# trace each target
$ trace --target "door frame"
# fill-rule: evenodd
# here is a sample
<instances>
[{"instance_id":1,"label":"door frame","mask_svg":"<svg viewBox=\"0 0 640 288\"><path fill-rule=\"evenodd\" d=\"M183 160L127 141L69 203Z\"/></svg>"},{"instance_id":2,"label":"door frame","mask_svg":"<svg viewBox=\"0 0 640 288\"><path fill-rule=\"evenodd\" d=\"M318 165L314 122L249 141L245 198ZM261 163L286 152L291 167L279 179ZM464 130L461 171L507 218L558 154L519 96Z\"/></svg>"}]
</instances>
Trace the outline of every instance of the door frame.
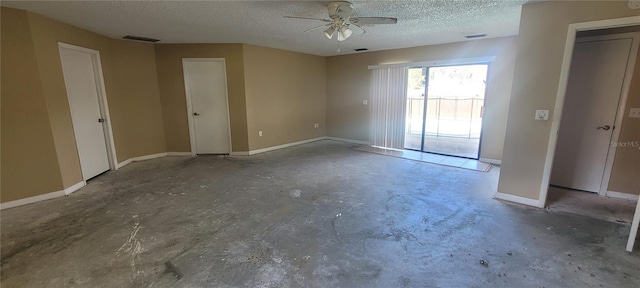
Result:
<instances>
[{"instance_id":1,"label":"door frame","mask_svg":"<svg viewBox=\"0 0 640 288\"><path fill-rule=\"evenodd\" d=\"M602 196L607 196L609 183L617 146L610 144L618 142L623 120L625 117L625 110L634 70L640 39L640 32L629 32L625 33L609 34L576 38L574 45L574 51L576 43L584 43L624 39L632 39L629 55L625 68L625 73L623 79L616 109L611 137L608 142L610 143L605 162L600 186L597 193Z\"/></svg>"},{"instance_id":2,"label":"door frame","mask_svg":"<svg viewBox=\"0 0 640 288\"><path fill-rule=\"evenodd\" d=\"M182 58L183 75L184 81L186 101L187 109L186 108L189 130L190 142L191 156L197 156L195 133L195 124L193 118L193 113L191 95L187 78L187 72L185 66L186 63L193 62L221 62L223 65L225 89L227 120L228 120L229 142L229 155L233 150L231 134L231 127L229 103L228 90L227 74L226 63L225 58Z\"/></svg>"},{"instance_id":3,"label":"door frame","mask_svg":"<svg viewBox=\"0 0 640 288\"><path fill-rule=\"evenodd\" d=\"M579 31L584 31L640 25L640 16L620 18L576 23L569 24L560 74L555 104L553 112L551 128L540 190L540 196L538 200L538 207L545 208L546 204L550 182L551 172L556 149L561 118L565 100L571 63L578 30ZM633 75L638 49L638 39L634 39L632 46L632 51L628 61L628 67L631 62L631 69L627 68L620 102L626 105L626 100L631 82L628 76ZM619 111L623 111L622 113L617 113L615 123L616 127L621 127L621 122L624 117L624 106ZM615 155L615 147L611 147L610 152L607 157L607 165L612 165ZM612 141L617 141L619 136L620 129L616 129L612 135ZM607 186L611 172L611 167L607 169L605 165L606 182ZM601 185L601 196L605 180L603 180L603 185ZM613 148L613 154L610 153Z\"/></svg>"},{"instance_id":4,"label":"door frame","mask_svg":"<svg viewBox=\"0 0 640 288\"><path fill-rule=\"evenodd\" d=\"M58 50L60 57L61 70L62 68L62 50L64 49L90 54L93 64L95 81L101 118L105 119L105 125L103 125L103 132L105 136L105 140L107 149L107 155L109 166L109 170L118 170L116 152L107 97L101 62L100 51L92 49L69 44L61 42L58 42ZM74 138L77 146L77 139L74 131ZM83 174L83 181L87 181ZM69 101L69 97L67 94L67 102ZM65 83L65 90L66 88L66 81ZM73 124L73 118L72 120L72 126Z\"/></svg>"}]
</instances>

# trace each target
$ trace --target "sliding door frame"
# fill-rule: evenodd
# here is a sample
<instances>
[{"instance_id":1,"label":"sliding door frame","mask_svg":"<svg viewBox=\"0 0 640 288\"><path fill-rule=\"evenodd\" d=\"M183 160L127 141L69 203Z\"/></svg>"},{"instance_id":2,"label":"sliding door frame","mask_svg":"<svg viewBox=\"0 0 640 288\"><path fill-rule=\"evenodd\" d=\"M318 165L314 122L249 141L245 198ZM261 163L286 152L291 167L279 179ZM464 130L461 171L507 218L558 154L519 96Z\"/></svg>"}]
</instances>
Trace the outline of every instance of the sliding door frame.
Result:
<instances>
[{"instance_id":1,"label":"sliding door frame","mask_svg":"<svg viewBox=\"0 0 640 288\"><path fill-rule=\"evenodd\" d=\"M420 152L463 158L478 160L480 157L482 146L482 140L484 128L484 115L486 110L485 105L488 89L488 85L492 63L495 59L495 57L491 57L487 59L478 59L478 61L463 61L458 63L454 61L447 63L441 63L433 62L433 65L424 65L427 63L420 65L411 65L406 67L410 69L422 68L425 76L424 95L423 111L422 127ZM485 88L483 100L483 107L481 113L481 129L479 137L478 150L475 158L434 152L425 151L425 136L426 132L427 110L429 78L429 70L432 68L446 67L461 66L469 66L472 65L487 65L487 71L485 77ZM414 149L404 148L406 149L415 151Z\"/></svg>"}]
</instances>

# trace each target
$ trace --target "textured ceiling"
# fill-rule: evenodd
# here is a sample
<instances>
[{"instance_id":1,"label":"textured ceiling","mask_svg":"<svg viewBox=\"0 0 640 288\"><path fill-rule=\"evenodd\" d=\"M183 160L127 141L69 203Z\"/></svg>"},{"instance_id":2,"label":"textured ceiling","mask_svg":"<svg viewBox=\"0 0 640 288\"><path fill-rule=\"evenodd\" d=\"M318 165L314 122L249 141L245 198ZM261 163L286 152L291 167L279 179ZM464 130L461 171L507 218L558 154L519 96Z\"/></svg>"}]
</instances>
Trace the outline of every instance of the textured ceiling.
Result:
<instances>
[{"instance_id":1,"label":"textured ceiling","mask_svg":"<svg viewBox=\"0 0 640 288\"><path fill-rule=\"evenodd\" d=\"M305 30L323 24L318 21L282 18L286 15L293 16L327 18L326 6L331 1L2 1L0 5L30 11L107 36L115 38L131 35L161 39L161 43L244 43L325 56L353 53L355 48L367 48L371 51L445 43L467 41L463 36L473 34L488 34L488 38L514 35L518 34L521 5L527 1L504 0L446 1L442 0L424 1L353 1L353 16L367 17L372 16L397 17L399 22L394 25L379 25L364 27L367 32L362 35L355 35L343 42L338 43L335 37L332 41L323 36L322 29L306 33ZM340 45L341 53L336 52Z\"/></svg>"}]
</instances>

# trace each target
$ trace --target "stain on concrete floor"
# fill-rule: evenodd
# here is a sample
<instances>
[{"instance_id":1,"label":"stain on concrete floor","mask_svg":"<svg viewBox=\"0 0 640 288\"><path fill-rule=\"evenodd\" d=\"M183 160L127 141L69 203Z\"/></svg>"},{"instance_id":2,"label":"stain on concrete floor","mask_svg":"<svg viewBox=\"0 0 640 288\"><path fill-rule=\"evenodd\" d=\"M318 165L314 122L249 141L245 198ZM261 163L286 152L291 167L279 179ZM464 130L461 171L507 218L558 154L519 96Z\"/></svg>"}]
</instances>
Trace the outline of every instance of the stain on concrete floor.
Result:
<instances>
[{"instance_id":1,"label":"stain on concrete floor","mask_svg":"<svg viewBox=\"0 0 640 288\"><path fill-rule=\"evenodd\" d=\"M88 186L67 197L1 211L1 287L640 287L640 253L623 251L629 226L595 219L514 205L489 199L496 188L499 169L495 167L488 173L484 173L354 151L354 145L331 141L322 141L247 157L202 156L196 157L170 157L134 163L91 180Z\"/></svg>"}]
</instances>

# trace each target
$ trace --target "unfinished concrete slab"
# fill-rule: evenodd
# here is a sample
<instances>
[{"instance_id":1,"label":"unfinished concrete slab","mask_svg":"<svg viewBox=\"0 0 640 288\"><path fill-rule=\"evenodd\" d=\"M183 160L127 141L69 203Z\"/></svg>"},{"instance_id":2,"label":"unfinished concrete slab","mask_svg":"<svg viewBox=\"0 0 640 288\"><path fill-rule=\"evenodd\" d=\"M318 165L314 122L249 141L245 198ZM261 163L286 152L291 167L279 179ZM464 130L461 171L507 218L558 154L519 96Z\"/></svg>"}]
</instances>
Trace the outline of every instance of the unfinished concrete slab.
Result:
<instances>
[{"instance_id":1,"label":"unfinished concrete slab","mask_svg":"<svg viewBox=\"0 0 640 288\"><path fill-rule=\"evenodd\" d=\"M559 187L550 186L547 202L547 209L554 212L561 212L568 213L606 220L607 221L631 224L635 211L636 201L605 197L599 195L594 193L573 190Z\"/></svg>"},{"instance_id":2,"label":"unfinished concrete slab","mask_svg":"<svg viewBox=\"0 0 640 288\"><path fill-rule=\"evenodd\" d=\"M168 157L131 164L115 172L109 172L89 182L88 186L67 197L2 211L2 287L443 287L640 287L640 253L624 252L629 225L515 205L489 199L496 189L498 168L486 173L356 151L353 145L330 141L321 141L248 157L201 156L192 158Z\"/></svg>"}]
</instances>

